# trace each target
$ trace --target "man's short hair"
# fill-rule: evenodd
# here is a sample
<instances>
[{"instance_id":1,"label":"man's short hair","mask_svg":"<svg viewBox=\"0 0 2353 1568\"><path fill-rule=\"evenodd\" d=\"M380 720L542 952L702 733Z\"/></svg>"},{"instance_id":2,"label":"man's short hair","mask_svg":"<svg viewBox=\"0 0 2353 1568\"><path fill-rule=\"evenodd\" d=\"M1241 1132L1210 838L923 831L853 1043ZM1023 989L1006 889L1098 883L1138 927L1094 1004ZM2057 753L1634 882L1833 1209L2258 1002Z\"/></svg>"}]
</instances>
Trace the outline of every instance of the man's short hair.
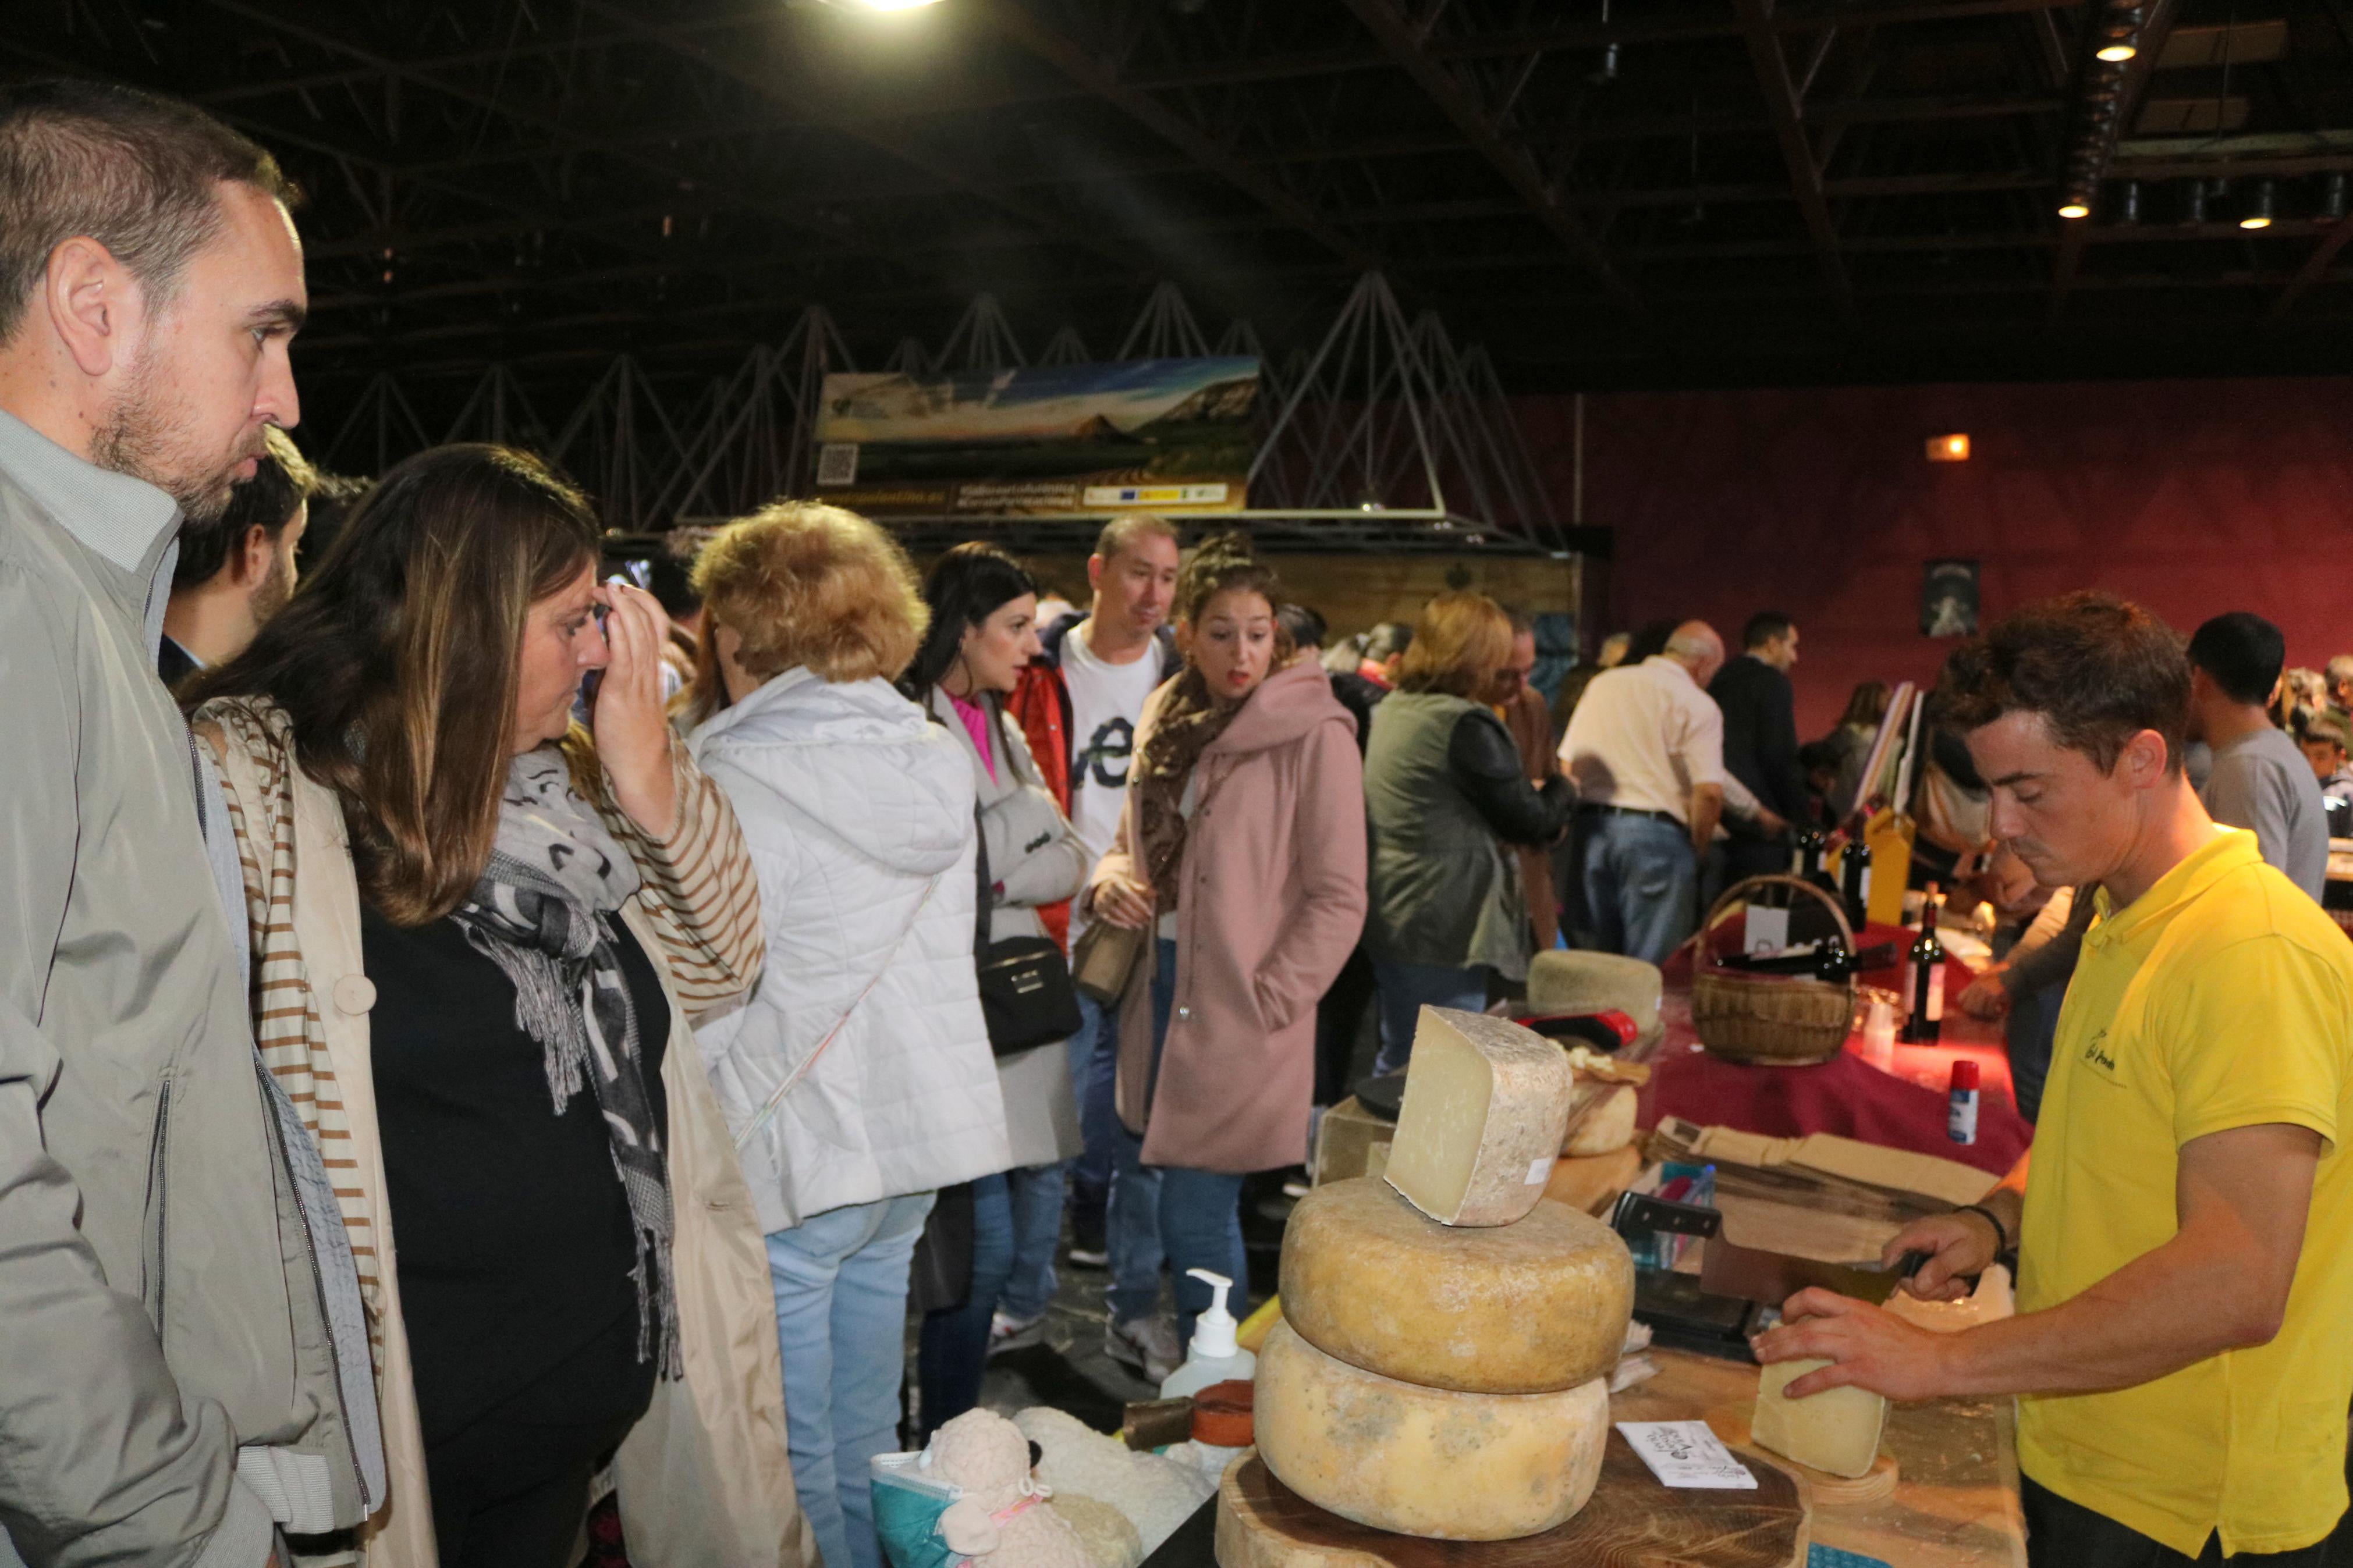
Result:
<instances>
[{"instance_id":1,"label":"man's short hair","mask_svg":"<svg viewBox=\"0 0 2353 1568\"><path fill-rule=\"evenodd\" d=\"M257 525L274 542L320 486L320 476L283 431L271 426L264 429L269 450L257 461L255 476L234 486L226 508L217 519L199 524L184 523L179 535L179 552L172 582L174 589L195 588L213 580Z\"/></svg>"},{"instance_id":2,"label":"man's short hair","mask_svg":"<svg viewBox=\"0 0 2353 1568\"><path fill-rule=\"evenodd\" d=\"M13 336L58 245L84 236L100 243L138 280L151 311L172 298L191 258L218 233L224 221L216 187L227 182L252 185L290 207L299 194L267 151L192 106L120 86L76 80L47 80L0 89L0 342Z\"/></svg>"},{"instance_id":3,"label":"man's short hair","mask_svg":"<svg viewBox=\"0 0 2353 1568\"><path fill-rule=\"evenodd\" d=\"M1136 547L1146 538L1165 538L1174 544L1180 543L1178 529L1166 519L1156 514L1137 512L1115 517L1100 531L1093 554L1106 563Z\"/></svg>"},{"instance_id":4,"label":"man's short hair","mask_svg":"<svg viewBox=\"0 0 2353 1568\"><path fill-rule=\"evenodd\" d=\"M1533 636L1535 632L1535 615L1523 605L1504 601L1501 605L1514 637L1525 635Z\"/></svg>"},{"instance_id":5,"label":"man's short hair","mask_svg":"<svg viewBox=\"0 0 2353 1568\"><path fill-rule=\"evenodd\" d=\"M2332 694L2340 686L2348 681L2353 681L2353 654L2341 654L2329 658L2325 667L2325 676Z\"/></svg>"},{"instance_id":6,"label":"man's short hair","mask_svg":"<svg viewBox=\"0 0 2353 1568\"><path fill-rule=\"evenodd\" d=\"M1328 634L1328 626L1324 617L1312 607L1293 602L1282 605L1276 611L1277 621L1289 635L1295 650L1321 650Z\"/></svg>"},{"instance_id":7,"label":"man's short hair","mask_svg":"<svg viewBox=\"0 0 2353 1568\"><path fill-rule=\"evenodd\" d=\"M2333 712L2306 711L2298 720L2298 740L2303 742L2327 742L2349 753L2353 753L2353 728L2343 716Z\"/></svg>"},{"instance_id":8,"label":"man's short hair","mask_svg":"<svg viewBox=\"0 0 2353 1568\"><path fill-rule=\"evenodd\" d=\"M1414 637L1412 626L1401 622L1385 621L1375 626L1366 635L1364 646L1364 658L1375 663L1384 663L1392 657L1400 657L1409 649Z\"/></svg>"},{"instance_id":9,"label":"man's short hair","mask_svg":"<svg viewBox=\"0 0 2353 1568\"><path fill-rule=\"evenodd\" d=\"M2041 714L2060 745L2086 753L2103 771L2111 770L2128 740L2146 730L2164 738L2169 772L2179 772L2188 725L2189 670L2180 640L2169 627L2140 607L2108 594L2079 592L2025 605L1955 651L1946 662L1934 700L1938 721L1965 734L2018 710Z\"/></svg>"},{"instance_id":10,"label":"man's short hair","mask_svg":"<svg viewBox=\"0 0 2353 1568\"><path fill-rule=\"evenodd\" d=\"M2284 637L2274 624L2253 613L2241 611L2215 616L2200 626L2188 642L2187 656L2191 666L2203 670L2224 694L2242 704L2262 704L2269 701L2284 664Z\"/></svg>"},{"instance_id":11,"label":"man's short hair","mask_svg":"<svg viewBox=\"0 0 2353 1568\"><path fill-rule=\"evenodd\" d=\"M1795 623L1789 616L1782 612L1768 610L1753 614L1745 624L1742 635L1744 651L1754 651L1783 637L1794 628Z\"/></svg>"}]
</instances>

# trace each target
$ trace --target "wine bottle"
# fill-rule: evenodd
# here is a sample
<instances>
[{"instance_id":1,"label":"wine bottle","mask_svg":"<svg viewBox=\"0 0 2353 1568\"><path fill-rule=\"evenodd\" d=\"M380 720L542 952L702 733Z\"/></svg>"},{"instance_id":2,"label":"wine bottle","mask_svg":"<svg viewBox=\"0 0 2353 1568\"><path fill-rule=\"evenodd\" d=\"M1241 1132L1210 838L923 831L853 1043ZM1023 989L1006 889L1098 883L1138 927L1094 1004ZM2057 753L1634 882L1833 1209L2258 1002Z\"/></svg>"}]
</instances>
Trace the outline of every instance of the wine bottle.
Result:
<instances>
[{"instance_id":1,"label":"wine bottle","mask_svg":"<svg viewBox=\"0 0 2353 1568\"><path fill-rule=\"evenodd\" d=\"M1911 947L1906 975L1906 998L1909 1008L1901 1037L1909 1044L1935 1044L1940 1039L1945 990L1945 952L1936 931L1942 901L1934 884L1930 884L1924 901L1920 931Z\"/></svg>"},{"instance_id":2,"label":"wine bottle","mask_svg":"<svg viewBox=\"0 0 2353 1568\"><path fill-rule=\"evenodd\" d=\"M1826 844L1826 836L1819 826L1810 824L1800 827L1795 837L1792 859L1791 874L1804 881L1819 883Z\"/></svg>"},{"instance_id":3,"label":"wine bottle","mask_svg":"<svg viewBox=\"0 0 2353 1568\"><path fill-rule=\"evenodd\" d=\"M1841 862L1841 892L1849 922L1859 937L1867 922L1872 874L1872 853L1862 835L1858 833L1850 838L1844 847Z\"/></svg>"}]
</instances>

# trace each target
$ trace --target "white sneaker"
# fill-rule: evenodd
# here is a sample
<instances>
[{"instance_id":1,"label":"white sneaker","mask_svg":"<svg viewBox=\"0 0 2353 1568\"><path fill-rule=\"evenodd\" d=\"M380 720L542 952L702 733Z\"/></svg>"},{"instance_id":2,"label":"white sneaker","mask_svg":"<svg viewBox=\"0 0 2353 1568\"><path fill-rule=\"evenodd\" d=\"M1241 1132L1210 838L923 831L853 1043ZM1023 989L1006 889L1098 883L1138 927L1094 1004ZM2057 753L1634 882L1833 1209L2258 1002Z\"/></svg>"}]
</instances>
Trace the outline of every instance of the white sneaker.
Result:
<instances>
[{"instance_id":1,"label":"white sneaker","mask_svg":"<svg viewBox=\"0 0 2353 1568\"><path fill-rule=\"evenodd\" d=\"M1156 1385L1166 1380L1183 1363L1184 1354L1172 1325L1156 1315L1146 1318L1106 1321L1105 1351L1113 1360L1139 1372L1145 1380Z\"/></svg>"},{"instance_id":2,"label":"white sneaker","mask_svg":"<svg viewBox=\"0 0 2353 1568\"><path fill-rule=\"evenodd\" d=\"M987 1355L993 1357L1002 1352L1028 1347L1040 1342L1044 1336L1044 1313L1024 1320L1015 1320L998 1311L993 1313Z\"/></svg>"}]
</instances>

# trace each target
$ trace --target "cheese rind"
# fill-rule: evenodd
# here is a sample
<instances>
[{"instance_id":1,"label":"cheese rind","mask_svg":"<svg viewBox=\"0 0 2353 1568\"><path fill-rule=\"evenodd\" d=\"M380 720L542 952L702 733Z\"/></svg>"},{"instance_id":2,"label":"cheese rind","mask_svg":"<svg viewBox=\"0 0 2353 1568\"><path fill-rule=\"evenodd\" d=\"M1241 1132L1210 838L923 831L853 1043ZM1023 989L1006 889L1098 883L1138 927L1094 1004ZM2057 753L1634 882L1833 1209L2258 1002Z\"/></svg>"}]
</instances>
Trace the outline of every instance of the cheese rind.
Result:
<instances>
[{"instance_id":1,"label":"cheese rind","mask_svg":"<svg viewBox=\"0 0 2353 1568\"><path fill-rule=\"evenodd\" d=\"M1525 1395L1484 1394L1420 1388L1347 1365L1306 1343L1285 1322L1270 1335L1258 1364L1255 1422L1260 1456L1278 1479L1304 1499L1356 1523L1414 1536L1457 1541L1501 1541L1537 1534L1563 1524L1588 1502L1598 1482L1609 1428L1609 1394L1599 1379L1563 1392Z\"/></svg>"},{"instance_id":2,"label":"cheese rind","mask_svg":"<svg viewBox=\"0 0 2353 1568\"><path fill-rule=\"evenodd\" d=\"M1384 1178L1419 1209L1441 1224L1472 1226L1505 1226L1525 1215L1540 1199L1565 1136L1574 1079L1561 1048L1517 1024L1491 1016L1426 1006L1419 1015L1398 1125Z\"/></svg>"},{"instance_id":3,"label":"cheese rind","mask_svg":"<svg viewBox=\"0 0 2353 1568\"><path fill-rule=\"evenodd\" d=\"M1767 1363L1760 1368L1759 1390L1750 1430L1755 1441L1807 1467L1848 1479L1862 1477L1870 1471L1876 1458L1887 1407L1886 1398L1854 1386L1840 1387L1795 1401L1781 1393L1789 1382L1831 1363L1821 1359Z\"/></svg>"},{"instance_id":4,"label":"cheese rind","mask_svg":"<svg viewBox=\"0 0 2353 1568\"><path fill-rule=\"evenodd\" d=\"M1586 1114L1573 1124L1560 1152L1566 1157L1587 1158L1612 1153L1632 1142L1636 1130L1637 1092L1630 1085L1607 1086Z\"/></svg>"},{"instance_id":5,"label":"cheese rind","mask_svg":"<svg viewBox=\"0 0 2353 1568\"><path fill-rule=\"evenodd\" d=\"M1422 1387L1488 1394L1525 1394L1563 1391L1608 1374L1618 1359L1632 1303L1635 1274L1625 1245L1606 1225L1558 1204L1542 1203L1515 1224L1497 1227L1453 1228L1430 1220L1383 1184L1365 1177L1313 1189L1293 1210L1283 1240L1280 1279L1284 1317L1295 1332L1326 1354L1363 1370Z\"/></svg>"}]
</instances>

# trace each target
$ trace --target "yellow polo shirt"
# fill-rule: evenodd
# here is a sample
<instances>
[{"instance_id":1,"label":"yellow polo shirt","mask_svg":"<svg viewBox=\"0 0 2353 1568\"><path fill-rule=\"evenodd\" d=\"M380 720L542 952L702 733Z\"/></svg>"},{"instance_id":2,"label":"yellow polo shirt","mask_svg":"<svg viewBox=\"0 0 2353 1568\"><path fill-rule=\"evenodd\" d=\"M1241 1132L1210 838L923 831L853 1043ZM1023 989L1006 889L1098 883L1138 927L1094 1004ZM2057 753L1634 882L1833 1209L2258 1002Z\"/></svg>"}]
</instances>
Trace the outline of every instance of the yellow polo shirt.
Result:
<instances>
[{"instance_id":1,"label":"yellow polo shirt","mask_svg":"<svg viewBox=\"0 0 2353 1568\"><path fill-rule=\"evenodd\" d=\"M2312 1128L2325 1138L2304 1246L2281 1332L2267 1345L2217 1355L2149 1383L2113 1392L2021 1398L2021 1468L2042 1486L2194 1558L2217 1529L2226 1553L2291 1552L2324 1539L2348 1504L2343 1468L2353 1383L2353 1163L2336 1152L2340 1126L2353 1126L2353 944L2309 897L2261 860L2253 833L2224 829L2123 910L2110 911L2103 893L2060 1016L2024 1205L2019 1310L2055 1307L2178 1233L2175 1185L2179 1146L2211 1132L2277 1121Z\"/></svg>"}]
</instances>

